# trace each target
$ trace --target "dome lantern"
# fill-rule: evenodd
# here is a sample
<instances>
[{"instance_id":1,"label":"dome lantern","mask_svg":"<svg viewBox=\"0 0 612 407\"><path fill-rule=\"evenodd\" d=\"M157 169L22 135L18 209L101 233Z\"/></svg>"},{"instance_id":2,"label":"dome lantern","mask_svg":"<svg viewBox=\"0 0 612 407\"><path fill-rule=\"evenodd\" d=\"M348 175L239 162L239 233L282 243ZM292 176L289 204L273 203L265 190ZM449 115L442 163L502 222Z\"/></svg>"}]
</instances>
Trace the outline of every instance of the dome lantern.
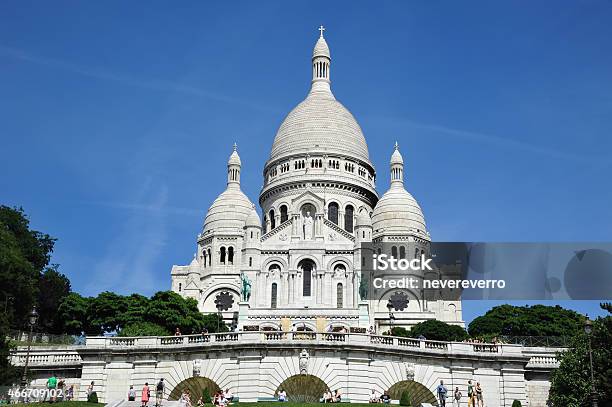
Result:
<instances>
[{"instance_id":1,"label":"dome lantern","mask_svg":"<svg viewBox=\"0 0 612 407\"><path fill-rule=\"evenodd\" d=\"M228 187L234 186L235 187L240 188L240 181L241 161L239 156L237 152L237 145L235 142L233 146L233 151L229 158L227 166L228 172L227 183Z\"/></svg>"},{"instance_id":2,"label":"dome lantern","mask_svg":"<svg viewBox=\"0 0 612 407\"><path fill-rule=\"evenodd\" d=\"M329 48L323 34L325 28L321 25L319 29L320 33L320 36L313 50L312 65L312 90L325 90L330 91L330 68L331 58Z\"/></svg>"},{"instance_id":3,"label":"dome lantern","mask_svg":"<svg viewBox=\"0 0 612 407\"><path fill-rule=\"evenodd\" d=\"M394 151L391 157L390 163L391 179L391 186L403 186L404 167L403 158L399 150L399 146L397 142L396 142L394 147Z\"/></svg>"}]
</instances>

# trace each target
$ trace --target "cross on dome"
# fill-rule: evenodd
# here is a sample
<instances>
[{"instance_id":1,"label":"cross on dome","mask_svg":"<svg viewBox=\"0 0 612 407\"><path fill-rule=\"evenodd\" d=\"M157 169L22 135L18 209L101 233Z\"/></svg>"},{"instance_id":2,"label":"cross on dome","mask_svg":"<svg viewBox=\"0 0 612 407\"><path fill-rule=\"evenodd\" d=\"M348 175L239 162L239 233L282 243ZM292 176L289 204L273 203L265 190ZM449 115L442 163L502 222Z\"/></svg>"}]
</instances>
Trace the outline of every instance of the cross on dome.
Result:
<instances>
[{"instance_id":1,"label":"cross on dome","mask_svg":"<svg viewBox=\"0 0 612 407\"><path fill-rule=\"evenodd\" d=\"M237 151L237 144L238 143L234 142L233 147L233 151Z\"/></svg>"},{"instance_id":2,"label":"cross on dome","mask_svg":"<svg viewBox=\"0 0 612 407\"><path fill-rule=\"evenodd\" d=\"M394 146L395 150L399 150L399 146L397 141L396 141Z\"/></svg>"},{"instance_id":3,"label":"cross on dome","mask_svg":"<svg viewBox=\"0 0 612 407\"><path fill-rule=\"evenodd\" d=\"M324 30L325 32L325 28L322 24L318 29L320 32L320 36L322 39L323 35Z\"/></svg>"}]
</instances>

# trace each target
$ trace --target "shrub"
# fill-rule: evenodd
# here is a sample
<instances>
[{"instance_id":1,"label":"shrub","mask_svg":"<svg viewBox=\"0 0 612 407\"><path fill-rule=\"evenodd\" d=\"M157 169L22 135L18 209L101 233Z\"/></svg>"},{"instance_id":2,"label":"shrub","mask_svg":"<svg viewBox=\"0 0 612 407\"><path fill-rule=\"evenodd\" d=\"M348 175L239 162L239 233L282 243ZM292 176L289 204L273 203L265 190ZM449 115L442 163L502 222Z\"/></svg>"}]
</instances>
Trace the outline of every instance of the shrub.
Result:
<instances>
[{"instance_id":1,"label":"shrub","mask_svg":"<svg viewBox=\"0 0 612 407\"><path fill-rule=\"evenodd\" d=\"M202 400L205 404L209 404L212 402L210 392L208 388L207 387L203 389Z\"/></svg>"},{"instance_id":2,"label":"shrub","mask_svg":"<svg viewBox=\"0 0 612 407\"><path fill-rule=\"evenodd\" d=\"M409 407L411 406L411 402L410 395L408 390L404 390L401 395L400 401L400 405Z\"/></svg>"},{"instance_id":3,"label":"shrub","mask_svg":"<svg viewBox=\"0 0 612 407\"><path fill-rule=\"evenodd\" d=\"M96 392L93 392L88 396L87 401L87 402L92 403L98 403L98 397Z\"/></svg>"},{"instance_id":4,"label":"shrub","mask_svg":"<svg viewBox=\"0 0 612 407\"><path fill-rule=\"evenodd\" d=\"M512 407L522 407L522 405L520 401L518 400L514 400L512 404Z\"/></svg>"}]
</instances>

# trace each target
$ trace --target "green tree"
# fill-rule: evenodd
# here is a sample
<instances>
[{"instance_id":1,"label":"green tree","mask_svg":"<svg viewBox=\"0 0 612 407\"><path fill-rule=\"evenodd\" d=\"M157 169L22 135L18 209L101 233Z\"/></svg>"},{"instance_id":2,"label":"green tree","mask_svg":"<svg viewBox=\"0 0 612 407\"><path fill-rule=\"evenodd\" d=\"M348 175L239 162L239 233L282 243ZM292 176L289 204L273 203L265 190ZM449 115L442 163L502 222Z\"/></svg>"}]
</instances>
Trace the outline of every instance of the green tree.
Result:
<instances>
[{"instance_id":1,"label":"green tree","mask_svg":"<svg viewBox=\"0 0 612 407\"><path fill-rule=\"evenodd\" d=\"M165 328L159 325L149 322L136 322L128 325L119 332L119 336L129 337L142 336L169 336L171 333Z\"/></svg>"},{"instance_id":2,"label":"green tree","mask_svg":"<svg viewBox=\"0 0 612 407\"><path fill-rule=\"evenodd\" d=\"M94 300L91 298L87 298L75 293L71 293L63 299L58 308L57 318L61 322L62 332L67 334L78 335L82 333L91 334L99 334L99 328L93 328L89 314L90 303Z\"/></svg>"},{"instance_id":3,"label":"green tree","mask_svg":"<svg viewBox=\"0 0 612 407\"><path fill-rule=\"evenodd\" d=\"M415 338L422 335L429 340L452 341L462 341L468 337L467 332L459 326L448 324L438 320L428 320L417 324L412 327L409 332L410 336Z\"/></svg>"},{"instance_id":4,"label":"green tree","mask_svg":"<svg viewBox=\"0 0 612 407\"><path fill-rule=\"evenodd\" d=\"M89 305L88 312L91 322L92 327L97 328L100 334L107 332L114 332L119 331L122 327L122 319L128 309L128 302L125 297L112 292L102 292L97 297L93 298Z\"/></svg>"},{"instance_id":5,"label":"green tree","mask_svg":"<svg viewBox=\"0 0 612 407\"><path fill-rule=\"evenodd\" d=\"M146 321L154 323L163 327L172 332L178 327L183 334L200 333L205 325L204 315L197 309L197 300L190 298L184 298L172 291L160 291L153 295L149 302L146 313Z\"/></svg>"},{"instance_id":6,"label":"green tree","mask_svg":"<svg viewBox=\"0 0 612 407\"><path fill-rule=\"evenodd\" d=\"M520 401L518 400L514 400L512 404L512 407L522 407L522 405Z\"/></svg>"},{"instance_id":7,"label":"green tree","mask_svg":"<svg viewBox=\"0 0 612 407\"><path fill-rule=\"evenodd\" d=\"M406 406L409 407L412 405L411 402L410 394L408 390L404 390L401 395L400 402L399 404L402 406Z\"/></svg>"},{"instance_id":8,"label":"green tree","mask_svg":"<svg viewBox=\"0 0 612 407\"><path fill-rule=\"evenodd\" d=\"M582 331L578 331L572 341L570 349L558 355L560 363L559 368L553 371L551 378L550 399L555 406L574 407L581 407L585 405L590 405L590 397L592 389L589 354L588 336ZM608 315L605 317L601 317L594 321L591 337L591 342L595 388L598 395L599 405L604 406L612 405L612 395L610 391L612 387L612 351L610 347L612 340L612 316ZM602 304L601 307L610 311L606 304Z\"/></svg>"},{"instance_id":9,"label":"green tree","mask_svg":"<svg viewBox=\"0 0 612 407\"><path fill-rule=\"evenodd\" d=\"M48 235L29 229L29 220L21 208L12 208L1 205L0 210L0 300L3 306L7 297L11 296L13 300L7 303L7 317L6 322L10 327L19 329L24 328L23 321L27 321L27 316L36 302L39 290L39 283L42 273L49 264L51 254L56 240Z\"/></svg>"},{"instance_id":10,"label":"green tree","mask_svg":"<svg viewBox=\"0 0 612 407\"><path fill-rule=\"evenodd\" d=\"M38 325L38 329L44 332L57 334L62 333L62 325L61 321L58 317L58 309L63 300L71 293L71 284L67 277L57 271L57 265L53 265L45 270L40 278L38 286L41 287L38 294L38 310L39 316Z\"/></svg>"},{"instance_id":11,"label":"green tree","mask_svg":"<svg viewBox=\"0 0 612 407\"><path fill-rule=\"evenodd\" d=\"M559 306L534 305L530 306L513 306L508 304L494 307L485 314L474 319L469 325L468 330L470 335L474 337L489 336L572 336L582 329L584 317L574 311L565 309Z\"/></svg>"}]
</instances>

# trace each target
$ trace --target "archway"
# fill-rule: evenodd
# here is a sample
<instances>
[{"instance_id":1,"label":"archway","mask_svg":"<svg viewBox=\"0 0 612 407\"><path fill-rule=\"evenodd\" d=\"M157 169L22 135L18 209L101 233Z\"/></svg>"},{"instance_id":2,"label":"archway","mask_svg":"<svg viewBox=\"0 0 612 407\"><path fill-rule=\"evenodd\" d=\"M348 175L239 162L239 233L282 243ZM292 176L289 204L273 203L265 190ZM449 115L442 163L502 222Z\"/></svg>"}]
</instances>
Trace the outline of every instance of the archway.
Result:
<instances>
[{"instance_id":1,"label":"archway","mask_svg":"<svg viewBox=\"0 0 612 407\"><path fill-rule=\"evenodd\" d=\"M434 394L426 387L422 384L418 382L410 380L405 380L394 384L388 391L391 398L395 400L400 400L403 392L407 391L412 405L421 405L421 403L430 403L435 406L438 406L438 402Z\"/></svg>"},{"instance_id":2,"label":"archway","mask_svg":"<svg viewBox=\"0 0 612 407\"><path fill-rule=\"evenodd\" d=\"M311 403L319 402L320 399L325 392L329 391L329 387L319 378L313 375L300 374L289 377L279 385L275 392L275 398L277 398L280 391L283 390L287 393L288 398L290 402Z\"/></svg>"},{"instance_id":3,"label":"archway","mask_svg":"<svg viewBox=\"0 0 612 407\"><path fill-rule=\"evenodd\" d=\"M184 391L189 391L190 397L193 404L197 402L199 398L204 396L205 392L208 392L208 395L212 397L216 392L220 391L220 387L215 382L208 378L204 377L191 377L177 384L171 392L169 398L169 400L175 401L179 399L181 395Z\"/></svg>"}]
</instances>

